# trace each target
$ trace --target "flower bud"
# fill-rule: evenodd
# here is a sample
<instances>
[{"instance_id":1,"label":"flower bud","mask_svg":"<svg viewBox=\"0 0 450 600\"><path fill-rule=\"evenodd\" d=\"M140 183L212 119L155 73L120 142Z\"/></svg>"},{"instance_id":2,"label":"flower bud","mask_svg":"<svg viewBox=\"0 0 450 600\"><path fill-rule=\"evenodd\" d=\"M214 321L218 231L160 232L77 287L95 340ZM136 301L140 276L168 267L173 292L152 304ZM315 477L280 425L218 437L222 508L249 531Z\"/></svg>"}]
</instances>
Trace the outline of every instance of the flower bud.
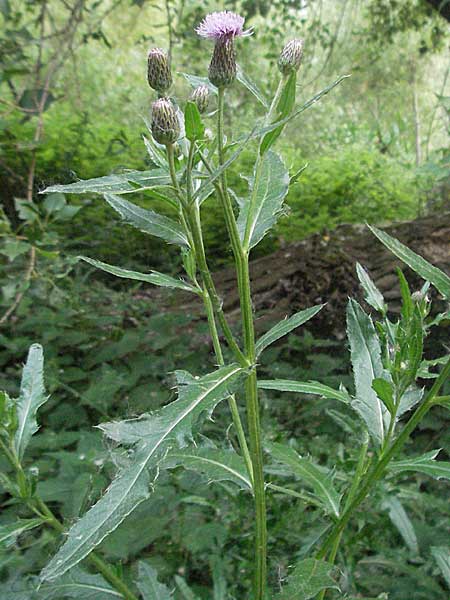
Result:
<instances>
[{"instance_id":1,"label":"flower bud","mask_svg":"<svg viewBox=\"0 0 450 600\"><path fill-rule=\"evenodd\" d=\"M174 105L166 98L160 98L152 104L152 116L151 129L153 137L157 143L168 145L176 142L180 134L180 126L177 114Z\"/></svg>"},{"instance_id":2,"label":"flower bud","mask_svg":"<svg viewBox=\"0 0 450 600\"><path fill-rule=\"evenodd\" d=\"M298 71L300 66L303 54L304 41L301 39L294 39L287 42L280 54L278 61L278 66L279 70L284 76L294 71Z\"/></svg>"},{"instance_id":3,"label":"flower bud","mask_svg":"<svg viewBox=\"0 0 450 600\"><path fill-rule=\"evenodd\" d=\"M147 74L149 86L161 94L165 94L170 88L172 84L172 78L169 58L163 50L159 48L153 48L148 55L148 70Z\"/></svg>"},{"instance_id":4,"label":"flower bud","mask_svg":"<svg viewBox=\"0 0 450 600\"><path fill-rule=\"evenodd\" d=\"M196 104L198 109L201 114L207 110L209 101L209 91L208 87L204 85L201 85L196 88L193 91L190 98L192 102Z\"/></svg>"},{"instance_id":5,"label":"flower bud","mask_svg":"<svg viewBox=\"0 0 450 600\"><path fill-rule=\"evenodd\" d=\"M234 81L236 77L236 58L235 54L234 41L232 37L223 38L217 39L214 49L208 73L209 79L213 85L220 88L231 85Z\"/></svg>"}]
</instances>

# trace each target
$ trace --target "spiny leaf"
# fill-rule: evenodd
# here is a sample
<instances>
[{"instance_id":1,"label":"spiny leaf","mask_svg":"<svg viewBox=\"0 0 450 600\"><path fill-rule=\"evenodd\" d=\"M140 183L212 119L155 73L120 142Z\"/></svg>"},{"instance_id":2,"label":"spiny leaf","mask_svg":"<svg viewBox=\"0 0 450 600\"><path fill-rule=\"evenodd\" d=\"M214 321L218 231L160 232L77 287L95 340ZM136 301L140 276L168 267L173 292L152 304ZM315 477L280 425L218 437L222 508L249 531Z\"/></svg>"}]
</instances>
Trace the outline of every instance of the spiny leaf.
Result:
<instances>
[{"instance_id":1,"label":"spiny leaf","mask_svg":"<svg viewBox=\"0 0 450 600\"><path fill-rule=\"evenodd\" d=\"M22 377L19 397L16 401L16 410L18 421L18 426L15 435L14 444L18 457L22 458L25 450L32 436L38 429L38 425L36 419L36 414L39 407L45 403L48 398L45 393L43 374L44 360L42 345L37 344L33 344L29 350L27 361L24 367Z\"/></svg>"},{"instance_id":2,"label":"spiny leaf","mask_svg":"<svg viewBox=\"0 0 450 600\"><path fill-rule=\"evenodd\" d=\"M260 242L266 233L276 222L281 213L283 202L289 187L289 174L282 160L276 153L269 151L258 162L251 183L250 198L243 204L238 220L238 226L241 238L246 248L250 249Z\"/></svg>"},{"instance_id":3,"label":"spiny leaf","mask_svg":"<svg viewBox=\"0 0 450 600\"><path fill-rule=\"evenodd\" d=\"M42 585L39 589L39 594L38 598L42 598L46 600L59 600L62 598L67 598L83 600L104 600L119 599L123 598L122 594L113 588L101 575L88 573L76 567L69 572L60 577L57 582Z\"/></svg>"},{"instance_id":4,"label":"spiny leaf","mask_svg":"<svg viewBox=\"0 0 450 600\"><path fill-rule=\"evenodd\" d=\"M431 547L431 552L436 561L441 572L450 590L450 548L442 546L438 547L434 546L436 547Z\"/></svg>"},{"instance_id":5,"label":"spiny leaf","mask_svg":"<svg viewBox=\"0 0 450 600\"><path fill-rule=\"evenodd\" d=\"M356 267L357 275L365 293L365 299L367 303L378 311L382 314L385 314L387 310L387 306L381 293L375 285L365 269L357 262Z\"/></svg>"},{"instance_id":6,"label":"spiny leaf","mask_svg":"<svg viewBox=\"0 0 450 600\"><path fill-rule=\"evenodd\" d=\"M417 471L431 476L437 479L450 479L450 462L435 460L441 449L436 450L433 450L420 456L396 461L391 461L388 468L392 473L399 473L409 471Z\"/></svg>"},{"instance_id":7,"label":"spiny leaf","mask_svg":"<svg viewBox=\"0 0 450 600\"><path fill-rule=\"evenodd\" d=\"M156 271L152 271L148 274L145 274L134 271L128 270L105 263L97 260L82 256L79 257L79 258L95 267L118 277L140 281L150 283L159 286L180 289L198 294L199 292L197 289L181 279L176 279L168 275Z\"/></svg>"},{"instance_id":8,"label":"spiny leaf","mask_svg":"<svg viewBox=\"0 0 450 600\"><path fill-rule=\"evenodd\" d=\"M80 180L71 184L50 186L40 193L54 193L52 192L83 194L84 193L92 193L103 194L108 193L123 194L135 192L139 190L143 190L158 186L170 184L170 178L166 171L161 168L146 171L127 171L121 174L115 174L87 180Z\"/></svg>"},{"instance_id":9,"label":"spiny leaf","mask_svg":"<svg viewBox=\"0 0 450 600\"><path fill-rule=\"evenodd\" d=\"M249 91L253 94L256 98L267 110L268 104L264 96L257 86L249 77L249 76L244 73L240 65L237 65L237 72L236 77L239 82Z\"/></svg>"},{"instance_id":10,"label":"spiny leaf","mask_svg":"<svg viewBox=\"0 0 450 600\"><path fill-rule=\"evenodd\" d=\"M140 561L138 567L138 577L136 584L144 600L171 600L172 594L166 586L158 582L157 573L149 564L143 561Z\"/></svg>"},{"instance_id":11,"label":"spiny leaf","mask_svg":"<svg viewBox=\"0 0 450 600\"><path fill-rule=\"evenodd\" d=\"M8 524L4 524L0 525L0 546L5 546L7 547L15 542L16 538L25 532L40 526L44 521L39 518L34 518L32 519L20 519L12 523Z\"/></svg>"},{"instance_id":12,"label":"spiny leaf","mask_svg":"<svg viewBox=\"0 0 450 600\"><path fill-rule=\"evenodd\" d=\"M297 74L294 70L288 77L285 82L278 102L276 108L276 116L275 121L280 121L289 116L295 104L296 92L296 86ZM277 128L267 133L262 140L259 151L261 156L271 148L284 129L284 125L279 125Z\"/></svg>"},{"instance_id":13,"label":"spiny leaf","mask_svg":"<svg viewBox=\"0 0 450 600\"><path fill-rule=\"evenodd\" d=\"M332 576L333 570L333 566L329 563L311 558L302 561L297 564L292 572L288 577L288 581L287 585L283 587L282 591L275 596L275 600L308 600L315 597L321 590L332 588L339 589Z\"/></svg>"},{"instance_id":14,"label":"spiny leaf","mask_svg":"<svg viewBox=\"0 0 450 600\"><path fill-rule=\"evenodd\" d=\"M281 444L272 443L267 446L268 451L276 460L289 467L292 473L306 482L313 488L316 495L321 501L326 510L334 515L339 516L340 496L333 486L330 473L325 469L316 465L309 460L301 457L293 449Z\"/></svg>"},{"instance_id":15,"label":"spiny leaf","mask_svg":"<svg viewBox=\"0 0 450 600\"><path fill-rule=\"evenodd\" d=\"M178 387L178 399L151 415L147 415L143 418L111 424L103 424L101 428L108 435L125 444L137 443L135 452L129 464L121 470L104 495L70 530L66 541L42 573L42 579L52 580L57 578L82 560L142 502L149 497L150 470L155 471L170 450L185 445L192 436L192 429L204 412L211 412L219 401L230 395L230 388L243 371L240 366L233 364L219 369L203 377L195 378L185 371L176 372Z\"/></svg>"},{"instance_id":16,"label":"spiny leaf","mask_svg":"<svg viewBox=\"0 0 450 600\"><path fill-rule=\"evenodd\" d=\"M411 250L396 239L392 237L385 232L380 230L373 226L369 226L370 229L379 240L395 255L423 278L433 284L443 297L450 300L450 277L441 270L431 264L422 257Z\"/></svg>"},{"instance_id":17,"label":"spiny leaf","mask_svg":"<svg viewBox=\"0 0 450 600\"><path fill-rule=\"evenodd\" d=\"M356 397L351 406L356 410L365 421L369 431L376 443L381 445L384 439L386 422L389 416L388 411L373 389L372 384L373 380L382 377L383 370L380 345L371 319L356 301L350 299L347 310L347 332L351 350L351 358L355 381Z\"/></svg>"},{"instance_id":18,"label":"spiny leaf","mask_svg":"<svg viewBox=\"0 0 450 600\"><path fill-rule=\"evenodd\" d=\"M415 533L414 528L410 520L398 498L392 496L383 500L382 507L388 511L390 519L399 532L410 551L417 555L419 552L417 537Z\"/></svg>"},{"instance_id":19,"label":"spiny leaf","mask_svg":"<svg viewBox=\"0 0 450 600\"><path fill-rule=\"evenodd\" d=\"M257 356L268 346L304 323L317 314L322 309L324 305L322 304L304 310L297 313L291 317L279 322L258 340L256 344L256 352Z\"/></svg>"},{"instance_id":20,"label":"spiny leaf","mask_svg":"<svg viewBox=\"0 0 450 600\"><path fill-rule=\"evenodd\" d=\"M247 473L244 461L236 452L223 450L214 448L205 447L203 448L190 448L178 451L172 451L164 463L164 468L169 468L181 465L185 468L202 473L212 482L223 481L231 481L236 484L242 489L252 490L252 486Z\"/></svg>"},{"instance_id":21,"label":"spiny leaf","mask_svg":"<svg viewBox=\"0 0 450 600\"><path fill-rule=\"evenodd\" d=\"M145 233L159 237L170 243L177 244L181 246L188 246L188 242L184 231L178 223L167 217L150 210L144 209L118 196L111 194L105 194L104 198L113 209L116 210L125 222Z\"/></svg>"},{"instance_id":22,"label":"spiny leaf","mask_svg":"<svg viewBox=\"0 0 450 600\"><path fill-rule=\"evenodd\" d=\"M299 382L292 380L287 380L280 379L276 380L258 380L258 387L262 389L269 389L281 391L294 392L305 394L310 394L319 395L331 399L335 399L345 403L349 403L350 399L349 395L344 391L336 390L318 382L313 381L307 382Z\"/></svg>"}]
</instances>

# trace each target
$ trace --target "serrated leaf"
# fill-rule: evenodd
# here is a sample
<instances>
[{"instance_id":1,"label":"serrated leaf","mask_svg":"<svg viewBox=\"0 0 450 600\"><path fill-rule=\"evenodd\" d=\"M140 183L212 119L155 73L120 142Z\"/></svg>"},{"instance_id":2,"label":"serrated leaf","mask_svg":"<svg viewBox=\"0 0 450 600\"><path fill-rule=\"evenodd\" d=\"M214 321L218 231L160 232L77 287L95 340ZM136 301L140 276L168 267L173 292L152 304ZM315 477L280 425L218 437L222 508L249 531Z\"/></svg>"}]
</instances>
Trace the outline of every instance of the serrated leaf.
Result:
<instances>
[{"instance_id":1,"label":"serrated leaf","mask_svg":"<svg viewBox=\"0 0 450 600\"><path fill-rule=\"evenodd\" d=\"M388 510L390 520L398 530L409 550L415 554L419 554L419 550L417 538L413 526L400 501L396 497L392 496L384 500L382 504L383 509Z\"/></svg>"},{"instance_id":2,"label":"serrated leaf","mask_svg":"<svg viewBox=\"0 0 450 600\"><path fill-rule=\"evenodd\" d=\"M304 560L297 564L292 572L288 577L288 583L283 587L282 591L275 596L276 600L308 600L315 597L320 591L331 588L339 589L332 576L334 567L329 563L311 558Z\"/></svg>"},{"instance_id":3,"label":"serrated leaf","mask_svg":"<svg viewBox=\"0 0 450 600\"><path fill-rule=\"evenodd\" d=\"M315 381L303 382L299 382L292 380L277 379L279 380L258 380L258 387L261 389L269 389L281 391L302 393L303 394L310 394L319 395L331 399L335 399L345 403L349 403L350 399L349 395L345 392L340 390L336 390L330 387Z\"/></svg>"},{"instance_id":4,"label":"serrated leaf","mask_svg":"<svg viewBox=\"0 0 450 600\"><path fill-rule=\"evenodd\" d=\"M138 577L136 584L144 600L171 600L172 594L166 586L158 582L157 574L156 570L147 563L143 561L140 561L138 567Z\"/></svg>"},{"instance_id":5,"label":"serrated leaf","mask_svg":"<svg viewBox=\"0 0 450 600\"><path fill-rule=\"evenodd\" d=\"M356 269L358 278L365 293L365 299L367 303L382 314L385 314L387 310L387 306L384 300L383 296L374 283L365 269L358 263L356 263Z\"/></svg>"},{"instance_id":6,"label":"serrated leaf","mask_svg":"<svg viewBox=\"0 0 450 600\"><path fill-rule=\"evenodd\" d=\"M281 321L273 327L256 342L256 355L259 356L263 350L271 344L289 333L294 329L303 324L317 314L322 309L324 305L322 304L301 311L292 316Z\"/></svg>"},{"instance_id":7,"label":"serrated leaf","mask_svg":"<svg viewBox=\"0 0 450 600\"><path fill-rule=\"evenodd\" d=\"M395 255L423 278L433 284L443 297L450 300L450 277L441 270L431 264L422 257L411 250L403 244L383 231L369 225L370 229L379 240Z\"/></svg>"},{"instance_id":8,"label":"serrated leaf","mask_svg":"<svg viewBox=\"0 0 450 600\"><path fill-rule=\"evenodd\" d=\"M115 174L87 180L80 180L71 184L50 186L41 192L44 194L57 192L62 193L71 193L78 194L89 193L104 194L109 193L120 194L124 194L152 188L158 186L171 184L170 177L165 170L160 168L147 171L127 171L122 174Z\"/></svg>"},{"instance_id":9,"label":"serrated leaf","mask_svg":"<svg viewBox=\"0 0 450 600\"><path fill-rule=\"evenodd\" d=\"M128 270L105 263L97 260L82 256L79 257L79 258L95 267L118 277L140 281L153 284L158 286L181 289L187 291L198 294L200 292L188 283L180 279L176 279L168 275L156 271L152 271L148 274L145 274L134 271Z\"/></svg>"},{"instance_id":10,"label":"serrated leaf","mask_svg":"<svg viewBox=\"0 0 450 600\"><path fill-rule=\"evenodd\" d=\"M292 473L310 485L326 510L332 514L339 516L340 495L338 494L333 485L331 475L327 470L314 464L310 460L300 457L295 450L281 444L272 443L267 446L268 451L274 459L288 467Z\"/></svg>"},{"instance_id":11,"label":"serrated leaf","mask_svg":"<svg viewBox=\"0 0 450 600\"><path fill-rule=\"evenodd\" d=\"M45 393L43 369L44 367L44 359L42 346L38 344L33 344L29 350L27 360L23 370L19 398L15 401L18 426L15 435L14 443L16 452L19 458L23 457L26 448L33 434L38 430L38 426L36 418L37 410L46 402L48 398Z\"/></svg>"},{"instance_id":12,"label":"serrated leaf","mask_svg":"<svg viewBox=\"0 0 450 600\"><path fill-rule=\"evenodd\" d=\"M186 104L184 113L185 131L185 135L187 139L193 142L202 138L205 130L199 110L197 106L194 102L188 101Z\"/></svg>"},{"instance_id":13,"label":"serrated leaf","mask_svg":"<svg viewBox=\"0 0 450 600\"><path fill-rule=\"evenodd\" d=\"M208 480L212 482L227 481L231 481L243 489L251 490L252 486L247 473L244 460L236 452L206 447L204 448L191 448L184 450L176 451L172 451L164 463L164 468L169 468L181 465L187 469L195 471L207 476Z\"/></svg>"},{"instance_id":14,"label":"serrated leaf","mask_svg":"<svg viewBox=\"0 0 450 600\"><path fill-rule=\"evenodd\" d=\"M363 310L357 302L351 299L348 304L347 313L347 333L350 344L352 364L355 382L356 396L352 402L352 406L364 420L371 435L377 444L381 445L384 441L386 420L389 416L388 411L373 389L372 385L373 379L382 378L383 369L380 344L371 319Z\"/></svg>"},{"instance_id":15,"label":"serrated leaf","mask_svg":"<svg viewBox=\"0 0 450 600\"><path fill-rule=\"evenodd\" d=\"M276 106L276 117L273 121L280 121L288 117L291 113L295 103L296 93L297 71L292 71L285 81L280 97ZM279 125L277 128L267 133L264 137L261 142L259 151L261 156L268 151L278 138L284 129L284 125Z\"/></svg>"},{"instance_id":16,"label":"serrated leaf","mask_svg":"<svg viewBox=\"0 0 450 600\"><path fill-rule=\"evenodd\" d=\"M438 479L450 479L450 462L435 460L441 449L433 450L420 456L396 461L391 461L388 467L390 472L397 473L412 471L420 472Z\"/></svg>"},{"instance_id":17,"label":"serrated leaf","mask_svg":"<svg viewBox=\"0 0 450 600\"><path fill-rule=\"evenodd\" d=\"M289 174L282 160L276 153L269 150L259 161L255 169L254 177L251 182L250 198L244 204L241 209L238 220L238 224L241 240L246 248L250 249L260 242L266 233L276 222L282 210L283 202L289 187Z\"/></svg>"},{"instance_id":18,"label":"serrated leaf","mask_svg":"<svg viewBox=\"0 0 450 600\"><path fill-rule=\"evenodd\" d=\"M39 518L34 518L32 519L19 519L13 523L0 525L0 546L5 546L7 547L15 542L16 538L25 532L40 526L44 521Z\"/></svg>"},{"instance_id":19,"label":"serrated leaf","mask_svg":"<svg viewBox=\"0 0 450 600\"><path fill-rule=\"evenodd\" d=\"M150 210L144 209L118 196L111 194L105 194L104 197L107 202L122 218L125 222L143 232L163 239L169 243L173 243L182 246L188 246L188 242L185 233L180 225L173 220L167 217Z\"/></svg>"},{"instance_id":20,"label":"serrated leaf","mask_svg":"<svg viewBox=\"0 0 450 600\"><path fill-rule=\"evenodd\" d=\"M435 547L431 547L431 552L450 590L450 548L442 546L438 547L434 546Z\"/></svg>"},{"instance_id":21,"label":"serrated leaf","mask_svg":"<svg viewBox=\"0 0 450 600\"><path fill-rule=\"evenodd\" d=\"M184 446L192 435L192 429L203 413L212 411L219 401L230 395L230 387L244 370L240 366L233 364L221 368L205 376L196 378L183 371L177 371L178 399L153 414L140 419L116 423L111 427L106 424L101 425L102 430L109 435L112 428L117 441L127 444L137 442L135 452L129 464L121 470L103 496L70 530L66 541L44 570L41 577L50 580L56 579L83 559L113 531L142 502L149 497L150 471L157 468L170 449Z\"/></svg>"},{"instance_id":22,"label":"serrated leaf","mask_svg":"<svg viewBox=\"0 0 450 600\"><path fill-rule=\"evenodd\" d=\"M239 82L249 91L253 94L256 98L267 110L268 104L264 96L257 86L249 77L249 76L244 73L240 65L237 65L237 70L236 77Z\"/></svg>"},{"instance_id":23,"label":"serrated leaf","mask_svg":"<svg viewBox=\"0 0 450 600\"><path fill-rule=\"evenodd\" d=\"M39 588L39 594L38 598L44 600L59 600L62 598L67 598L83 600L104 600L119 599L123 598L122 594L116 590L99 574L91 574L77 567L60 577L57 582L43 585Z\"/></svg>"}]
</instances>

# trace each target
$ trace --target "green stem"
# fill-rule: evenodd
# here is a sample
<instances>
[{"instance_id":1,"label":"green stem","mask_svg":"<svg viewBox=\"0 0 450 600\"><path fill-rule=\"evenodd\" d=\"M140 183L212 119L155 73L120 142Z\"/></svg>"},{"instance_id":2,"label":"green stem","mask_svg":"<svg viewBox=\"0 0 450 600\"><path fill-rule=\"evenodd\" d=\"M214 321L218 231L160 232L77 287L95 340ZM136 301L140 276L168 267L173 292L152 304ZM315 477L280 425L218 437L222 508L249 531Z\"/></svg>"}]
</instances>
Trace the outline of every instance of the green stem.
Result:
<instances>
[{"instance_id":1,"label":"green stem","mask_svg":"<svg viewBox=\"0 0 450 600\"><path fill-rule=\"evenodd\" d=\"M254 327L249 270L249 256L241 242L228 190L226 172L221 173L221 194L219 194L222 204L226 223L236 264L246 358L253 369L246 380L245 387L247 418L250 442L250 454L253 467L253 485L255 513L255 562L254 585L254 600L262 600L266 597L267 563L267 537L265 487L263 468L263 458L261 437L260 414L257 383L255 341ZM225 157L223 142L224 88L219 88L218 95L218 151L220 167L225 163Z\"/></svg>"},{"instance_id":2,"label":"green stem","mask_svg":"<svg viewBox=\"0 0 450 600\"><path fill-rule=\"evenodd\" d=\"M385 450L369 472L364 483L361 486L350 504L343 513L328 537L323 544L317 555L317 559L323 559L326 555L329 549L333 547L336 539L342 533L355 511L364 500L373 486L380 478L383 474L390 461L401 449L419 423L423 420L428 411L435 403L439 390L450 375L450 359L446 364L423 402L417 409L406 424L397 438L390 447Z\"/></svg>"},{"instance_id":3,"label":"green stem","mask_svg":"<svg viewBox=\"0 0 450 600\"><path fill-rule=\"evenodd\" d=\"M105 578L126 600L139 600L123 581L116 575L111 567L99 556L92 551L86 558ZM36 495L28 499L23 499L28 508L43 518L46 524L60 534L65 534L66 531L63 525L56 517L48 506L39 496ZM0 439L0 446L14 469L20 480L25 476L22 466L13 452L10 451L4 443Z\"/></svg>"},{"instance_id":4,"label":"green stem","mask_svg":"<svg viewBox=\"0 0 450 600\"><path fill-rule=\"evenodd\" d=\"M201 276L213 304L214 310L225 338L235 357L242 366L248 367L247 360L238 345L228 324L222 309L222 303L216 291L214 282L210 273L207 263L201 232L195 213L195 207L187 205L177 179L174 161L174 149L172 145L167 145L167 152L169 167L172 182L177 192L180 201L185 212L192 238L193 249Z\"/></svg>"}]
</instances>

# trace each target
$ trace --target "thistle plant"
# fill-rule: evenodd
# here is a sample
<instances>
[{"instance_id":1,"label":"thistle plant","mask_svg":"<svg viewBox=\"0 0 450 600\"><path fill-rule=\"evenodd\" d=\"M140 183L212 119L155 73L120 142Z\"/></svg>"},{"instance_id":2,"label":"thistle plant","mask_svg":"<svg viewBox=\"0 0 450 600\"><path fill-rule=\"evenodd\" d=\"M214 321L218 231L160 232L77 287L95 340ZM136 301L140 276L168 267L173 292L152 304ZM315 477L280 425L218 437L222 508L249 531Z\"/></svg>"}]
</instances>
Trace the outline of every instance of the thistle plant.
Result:
<instances>
[{"instance_id":1,"label":"thistle plant","mask_svg":"<svg viewBox=\"0 0 450 600\"><path fill-rule=\"evenodd\" d=\"M304 42L296 39L287 42L278 59L279 81L270 103L258 88L236 65L236 38L251 36L241 17L227 11L208 15L196 30L199 35L215 42L208 74L181 107L167 94L173 80L163 51L156 49L149 54L148 82L160 97L153 102L146 146L154 168L144 172L136 171L50 188L45 192L100 193L126 224L179 246L185 278L175 278L159 272L137 273L82 256L87 263L116 276L195 294L203 301L217 367L201 376L182 371L175 372L177 399L156 411L130 419L99 424L106 437L115 442L116 476L101 498L69 530L59 550L41 574L42 586L49 588L75 572L76 577L95 577L77 568L87 558L109 586L126 599L172 598L170 590L157 581L155 573L140 573L133 583L97 554L97 547L144 501L150 498L162 470L183 467L205 474L212 481L227 480L253 496L254 516L253 586L242 593L253 600L302 600L323 597L339 585L334 564L347 527L380 479L415 470L437 477L450 477L450 464L435 460L437 452L399 459L399 452L430 409L437 404L449 407L449 397L440 393L450 374L450 361L445 355L432 362L423 359L424 342L431 329L449 316L449 312L431 318L428 290L432 285L446 301L450 301L450 277L382 231L371 228L380 241L426 281L422 289L411 294L404 274L398 271L403 303L401 314L393 320L383 297L362 265L356 268L367 303L378 317L376 323L356 300L348 301L347 328L355 383L354 390L334 389L316 381L258 380L258 359L266 348L317 315L323 305L309 307L280 322L256 340L249 271L250 252L277 222L290 187L301 174L301 168L291 174L274 146L285 127L342 81L343 76L302 105L295 105ZM349 448L355 466L351 474L329 472L310 458L300 456L291 446L268 442L260 426L260 395L272 390L317 395L353 410L359 448ZM41 349L33 347L25 369L20 398L16 402L3 395L2 449L12 465L7 484L12 495L23 501L37 520L35 527L46 525L61 533L66 529L37 494L31 475L21 466L26 444L37 429L35 412L46 399L42 379L43 362ZM298 563L279 586L272 564L267 570L267 525L266 497L266 493L293 496L319 512L324 525L309 556ZM212 195L220 203L234 260L240 302L241 332L231 326L209 268L203 239L202 204ZM225 133L226 96L240 83L256 97L265 113L254 129L232 141ZM197 432L220 401L227 401L236 450L202 443ZM247 147L255 147L255 162L247 196L238 202L228 182L227 172ZM165 200L173 216L164 216L126 200L127 194L145 190L148 195ZM303 483L298 490L273 483L264 468L266 463L288 473ZM422 378L435 379L427 391L419 382ZM207 107L215 98L218 109L207 115ZM205 136L206 121L216 134Z\"/></svg>"}]
</instances>

